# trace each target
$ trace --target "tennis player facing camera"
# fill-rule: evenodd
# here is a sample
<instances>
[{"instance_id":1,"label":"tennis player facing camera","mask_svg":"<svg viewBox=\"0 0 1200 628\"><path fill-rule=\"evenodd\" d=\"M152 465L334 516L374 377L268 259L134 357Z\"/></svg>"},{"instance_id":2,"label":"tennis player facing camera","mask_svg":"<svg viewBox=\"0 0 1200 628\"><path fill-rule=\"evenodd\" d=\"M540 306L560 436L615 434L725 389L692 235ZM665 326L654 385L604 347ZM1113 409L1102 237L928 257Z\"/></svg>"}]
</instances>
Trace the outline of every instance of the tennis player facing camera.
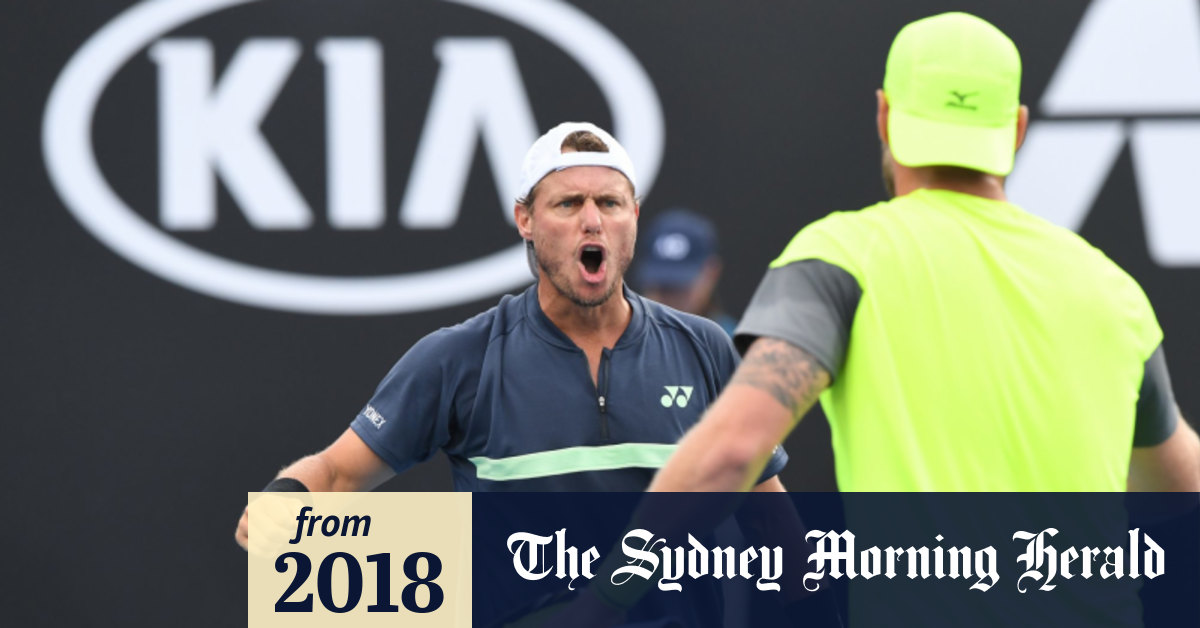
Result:
<instances>
[{"instance_id":1,"label":"tennis player facing camera","mask_svg":"<svg viewBox=\"0 0 1200 628\"><path fill-rule=\"evenodd\" d=\"M503 297L496 306L460 324L436 331L417 342L394 366L347 430L326 449L288 465L264 491L367 491L442 449L450 459L456 491L641 491L673 451L676 442L726 384L738 361L730 339L716 323L646 300L625 287L624 276L634 254L639 210L636 173L626 151L610 134L590 123L572 122L555 126L532 145L523 162L521 192L513 210L519 232L526 243L537 282L520 295ZM756 485L762 490L783 491L776 475L786 462L786 453L775 448ZM248 523L244 512L236 531L237 542L246 548Z\"/></svg>"},{"instance_id":2,"label":"tennis player facing camera","mask_svg":"<svg viewBox=\"0 0 1200 628\"><path fill-rule=\"evenodd\" d=\"M842 491L1200 491L1200 441L1175 404L1162 347L1163 335L1148 299L1134 279L1080 237L1008 203L1003 186L1027 129L1028 111L1019 101L1021 62L1015 44L991 23L964 13L947 13L912 22L901 30L890 48L876 118L889 201L856 211L834 213L803 228L771 264L737 330L735 342L746 354L732 381L653 482L653 490L744 490L753 484L772 452L819 397L830 424L838 485Z\"/></svg>"}]
</instances>

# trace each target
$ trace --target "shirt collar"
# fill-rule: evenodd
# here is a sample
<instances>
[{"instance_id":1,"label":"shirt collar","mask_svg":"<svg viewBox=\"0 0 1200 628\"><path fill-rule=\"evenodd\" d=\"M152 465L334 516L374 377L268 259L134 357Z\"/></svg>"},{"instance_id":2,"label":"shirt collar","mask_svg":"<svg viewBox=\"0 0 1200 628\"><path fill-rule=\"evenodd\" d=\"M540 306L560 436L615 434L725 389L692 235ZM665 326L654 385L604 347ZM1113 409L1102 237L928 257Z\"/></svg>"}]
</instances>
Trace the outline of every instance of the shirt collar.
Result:
<instances>
[{"instance_id":1,"label":"shirt collar","mask_svg":"<svg viewBox=\"0 0 1200 628\"><path fill-rule=\"evenodd\" d=\"M577 350L577 345L551 321L541 308L537 293L538 283L536 282L524 292L526 316L531 321L533 329L544 339L563 348ZM644 332L646 324L646 307L643 297L634 292L623 282L623 295L631 307L631 317L627 327L613 347L615 349L638 340Z\"/></svg>"}]
</instances>

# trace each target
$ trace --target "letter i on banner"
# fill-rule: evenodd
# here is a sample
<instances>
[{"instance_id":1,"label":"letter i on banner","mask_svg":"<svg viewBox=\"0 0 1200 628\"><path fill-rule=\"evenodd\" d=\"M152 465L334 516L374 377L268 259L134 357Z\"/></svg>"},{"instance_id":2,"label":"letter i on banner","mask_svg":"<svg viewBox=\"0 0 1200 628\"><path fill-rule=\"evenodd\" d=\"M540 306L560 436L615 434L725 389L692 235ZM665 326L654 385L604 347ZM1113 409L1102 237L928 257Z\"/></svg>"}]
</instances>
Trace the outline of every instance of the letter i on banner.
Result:
<instances>
[{"instance_id":1,"label":"letter i on banner","mask_svg":"<svg viewBox=\"0 0 1200 628\"><path fill-rule=\"evenodd\" d=\"M471 626L471 499L470 493L249 493L248 626L254 628L409 626L420 628L463 628Z\"/></svg>"}]
</instances>

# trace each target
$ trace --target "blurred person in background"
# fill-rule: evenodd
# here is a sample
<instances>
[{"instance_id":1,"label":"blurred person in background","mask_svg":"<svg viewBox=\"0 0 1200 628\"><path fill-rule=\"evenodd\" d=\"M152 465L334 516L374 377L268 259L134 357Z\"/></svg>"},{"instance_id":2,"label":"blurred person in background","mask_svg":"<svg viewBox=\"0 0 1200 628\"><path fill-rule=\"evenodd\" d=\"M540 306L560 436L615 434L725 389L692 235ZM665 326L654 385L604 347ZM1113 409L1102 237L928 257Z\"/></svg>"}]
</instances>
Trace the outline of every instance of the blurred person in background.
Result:
<instances>
[{"instance_id":1,"label":"blurred person in background","mask_svg":"<svg viewBox=\"0 0 1200 628\"><path fill-rule=\"evenodd\" d=\"M644 296L684 312L706 317L716 322L732 337L737 320L722 310L716 297L715 290L721 276L723 266L718 251L718 239L714 225L707 217L688 209L676 208L662 213L651 222L643 237L634 272L635 284Z\"/></svg>"}]
</instances>

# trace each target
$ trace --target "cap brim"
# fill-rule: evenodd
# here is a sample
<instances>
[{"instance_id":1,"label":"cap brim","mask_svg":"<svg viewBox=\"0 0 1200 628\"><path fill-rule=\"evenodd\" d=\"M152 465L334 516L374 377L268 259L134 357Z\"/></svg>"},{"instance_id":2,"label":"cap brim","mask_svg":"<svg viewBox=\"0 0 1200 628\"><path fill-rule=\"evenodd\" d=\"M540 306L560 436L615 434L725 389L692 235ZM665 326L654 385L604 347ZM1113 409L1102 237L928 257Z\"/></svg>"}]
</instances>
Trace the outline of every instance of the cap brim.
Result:
<instances>
[{"instance_id":1,"label":"cap brim","mask_svg":"<svg viewBox=\"0 0 1200 628\"><path fill-rule=\"evenodd\" d=\"M1007 176L1013 168L1015 149L1016 119L1008 124L993 127L958 125L915 116L893 107L889 112L888 133L891 152L898 163L910 167L941 165L960 166L1000 176Z\"/></svg>"}]
</instances>

